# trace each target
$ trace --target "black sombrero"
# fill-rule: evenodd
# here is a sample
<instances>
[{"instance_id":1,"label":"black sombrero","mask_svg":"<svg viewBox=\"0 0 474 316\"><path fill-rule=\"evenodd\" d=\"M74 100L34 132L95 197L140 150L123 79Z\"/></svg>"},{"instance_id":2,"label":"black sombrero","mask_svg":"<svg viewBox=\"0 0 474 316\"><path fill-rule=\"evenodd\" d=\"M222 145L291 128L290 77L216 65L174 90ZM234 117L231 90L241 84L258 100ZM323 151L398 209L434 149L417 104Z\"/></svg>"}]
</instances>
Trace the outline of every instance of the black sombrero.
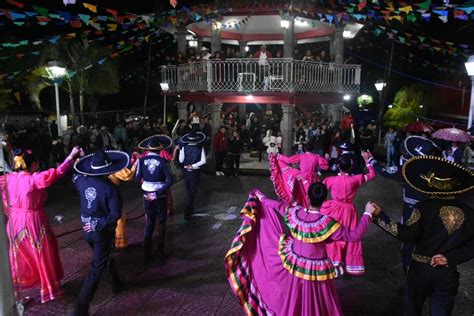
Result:
<instances>
[{"instance_id":1,"label":"black sombrero","mask_svg":"<svg viewBox=\"0 0 474 316\"><path fill-rule=\"evenodd\" d=\"M75 163L74 168L79 173L90 176L102 176L112 174L121 170L129 165L129 155L125 152L114 150L99 150L92 154L85 156Z\"/></svg>"},{"instance_id":2,"label":"black sombrero","mask_svg":"<svg viewBox=\"0 0 474 316\"><path fill-rule=\"evenodd\" d=\"M420 192L430 195L457 195L468 191L474 188L474 172L459 164L447 160L441 157L435 156L416 156L407 161L402 168L402 174L405 181L414 189Z\"/></svg>"},{"instance_id":3,"label":"black sombrero","mask_svg":"<svg viewBox=\"0 0 474 316\"><path fill-rule=\"evenodd\" d=\"M339 148L346 151L352 151L353 149L353 147L351 143L346 141L345 141L343 142L342 142L338 144L338 148Z\"/></svg>"},{"instance_id":4,"label":"black sombrero","mask_svg":"<svg viewBox=\"0 0 474 316\"><path fill-rule=\"evenodd\" d=\"M157 134L159 135L154 135L147 138L142 141L138 144L139 149L155 151L170 148L173 142L171 138L169 136L161 134Z\"/></svg>"},{"instance_id":5,"label":"black sombrero","mask_svg":"<svg viewBox=\"0 0 474 316\"><path fill-rule=\"evenodd\" d=\"M430 155L435 156L442 156L442 152L440 148L431 140L421 136L408 136L404 141L401 146L401 152L404 159L409 159L416 156L426 156Z\"/></svg>"},{"instance_id":6,"label":"black sombrero","mask_svg":"<svg viewBox=\"0 0 474 316\"><path fill-rule=\"evenodd\" d=\"M202 142L206 139L206 135L203 133L194 131L182 136L181 141L182 143L187 144L197 144Z\"/></svg>"}]
</instances>

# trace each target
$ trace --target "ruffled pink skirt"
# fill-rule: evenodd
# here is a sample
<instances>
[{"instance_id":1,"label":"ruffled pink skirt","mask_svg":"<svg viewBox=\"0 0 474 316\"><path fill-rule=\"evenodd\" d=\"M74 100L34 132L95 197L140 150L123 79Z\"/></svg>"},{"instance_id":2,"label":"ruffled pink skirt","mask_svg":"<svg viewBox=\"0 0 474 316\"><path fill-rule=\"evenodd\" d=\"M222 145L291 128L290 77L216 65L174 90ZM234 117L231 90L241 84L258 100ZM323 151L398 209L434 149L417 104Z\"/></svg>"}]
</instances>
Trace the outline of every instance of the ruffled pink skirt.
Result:
<instances>
[{"instance_id":1,"label":"ruffled pink skirt","mask_svg":"<svg viewBox=\"0 0 474 316\"><path fill-rule=\"evenodd\" d=\"M365 269L361 242L355 242L335 241L326 244L326 250L329 257L332 261L334 265L338 266L339 265L344 266L347 273L353 275L362 275L365 273ZM330 216L343 226L353 229L357 228L357 215L353 203L350 203L333 200L328 200L323 203L320 212Z\"/></svg>"}]
</instances>

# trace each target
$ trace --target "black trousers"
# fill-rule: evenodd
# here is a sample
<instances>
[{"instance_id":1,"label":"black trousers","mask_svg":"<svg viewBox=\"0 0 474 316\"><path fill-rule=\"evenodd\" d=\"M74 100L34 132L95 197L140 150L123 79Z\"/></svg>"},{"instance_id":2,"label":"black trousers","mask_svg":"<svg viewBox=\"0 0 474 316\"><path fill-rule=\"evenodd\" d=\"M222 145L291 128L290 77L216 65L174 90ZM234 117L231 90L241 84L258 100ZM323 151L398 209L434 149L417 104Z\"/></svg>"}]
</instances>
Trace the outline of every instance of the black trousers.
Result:
<instances>
[{"instance_id":1,"label":"black trousers","mask_svg":"<svg viewBox=\"0 0 474 316\"><path fill-rule=\"evenodd\" d=\"M240 162L240 154L236 155L237 154L229 154L228 157L228 166L231 174L233 175L239 172ZM235 169L234 167L235 165Z\"/></svg>"},{"instance_id":2,"label":"black trousers","mask_svg":"<svg viewBox=\"0 0 474 316\"><path fill-rule=\"evenodd\" d=\"M411 260L413 249L413 243L407 242L403 242L402 245L401 251L403 268L405 272L406 272L412 260ZM403 212L402 217L403 223L406 223L411 216L413 211L413 205L404 202L403 208Z\"/></svg>"},{"instance_id":3,"label":"black trousers","mask_svg":"<svg viewBox=\"0 0 474 316\"><path fill-rule=\"evenodd\" d=\"M440 267L434 268L427 264L413 261L409 269L405 286L404 309L404 316L410 316L421 315L423 304L429 298L429 304L430 316L445 316L450 315L453 308L459 285L459 274L455 267Z\"/></svg>"},{"instance_id":4,"label":"black trousers","mask_svg":"<svg viewBox=\"0 0 474 316\"><path fill-rule=\"evenodd\" d=\"M167 213L166 202L166 195L165 195L157 198L157 199L150 201L144 199L144 205L146 216L145 232L144 243L144 251L145 257L150 258L152 253L152 240L153 234L156 224L157 218L159 222L158 241L158 250L160 253L164 253L165 246L166 228Z\"/></svg>"},{"instance_id":5,"label":"black trousers","mask_svg":"<svg viewBox=\"0 0 474 316\"><path fill-rule=\"evenodd\" d=\"M92 300L101 278L108 265L108 267L112 278L112 286L120 284L120 280L111 254L115 239L115 232L107 230L107 231L83 233L84 238L91 248L93 252L93 259L91 263L91 269L88 274L81 289L77 302L77 303L74 313L75 316L88 315L89 306Z\"/></svg>"},{"instance_id":6,"label":"black trousers","mask_svg":"<svg viewBox=\"0 0 474 316\"><path fill-rule=\"evenodd\" d=\"M226 154L226 152L217 152L216 150L215 154L216 164L216 171L223 172L223 166Z\"/></svg>"},{"instance_id":7,"label":"black trousers","mask_svg":"<svg viewBox=\"0 0 474 316\"><path fill-rule=\"evenodd\" d=\"M184 170L185 181L187 193L187 201L186 205L185 214L184 215L185 219L190 219L192 217L194 210L194 202L196 194L198 189L199 181L200 170L195 170L187 171L189 170Z\"/></svg>"}]
</instances>

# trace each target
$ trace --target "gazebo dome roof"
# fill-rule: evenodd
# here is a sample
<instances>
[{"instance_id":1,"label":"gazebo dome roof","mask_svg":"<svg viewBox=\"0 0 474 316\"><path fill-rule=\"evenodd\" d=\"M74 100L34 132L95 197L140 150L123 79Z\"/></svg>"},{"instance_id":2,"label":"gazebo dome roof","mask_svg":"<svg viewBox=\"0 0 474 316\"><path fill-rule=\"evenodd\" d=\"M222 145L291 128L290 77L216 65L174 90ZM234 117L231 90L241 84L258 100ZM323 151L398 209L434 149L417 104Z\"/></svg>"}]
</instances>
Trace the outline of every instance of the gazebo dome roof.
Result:
<instances>
[{"instance_id":1,"label":"gazebo dome roof","mask_svg":"<svg viewBox=\"0 0 474 316\"><path fill-rule=\"evenodd\" d=\"M274 44L283 44L284 31L281 26L282 17L272 12L264 12L254 13L250 15L243 15L245 12L237 12L224 16L221 22L221 30L220 34L222 43L236 45L241 41L247 42L247 45ZM330 36L334 33L334 25L329 23L308 18L296 17L294 24L295 39L297 44L324 41L330 40ZM187 29L198 36L202 37L204 41L210 41L212 24L211 21L201 21L187 25ZM353 34L357 33L363 25L355 23L350 23L345 25L345 30ZM176 29L173 25L165 29L171 33L175 33Z\"/></svg>"},{"instance_id":2,"label":"gazebo dome roof","mask_svg":"<svg viewBox=\"0 0 474 316\"><path fill-rule=\"evenodd\" d=\"M250 45L264 43L283 44L283 39L284 33L280 23L282 19L280 15L263 15L237 16L226 16L222 19L221 36L222 41L231 44L238 44L238 41L248 41ZM329 40L320 38L330 36L334 31L333 26L327 23L305 18L295 18L294 30L296 39L298 43L325 40ZM188 29L199 36L206 38L211 38L211 23L206 21L202 21L188 25ZM245 20L245 23L238 23Z\"/></svg>"}]
</instances>

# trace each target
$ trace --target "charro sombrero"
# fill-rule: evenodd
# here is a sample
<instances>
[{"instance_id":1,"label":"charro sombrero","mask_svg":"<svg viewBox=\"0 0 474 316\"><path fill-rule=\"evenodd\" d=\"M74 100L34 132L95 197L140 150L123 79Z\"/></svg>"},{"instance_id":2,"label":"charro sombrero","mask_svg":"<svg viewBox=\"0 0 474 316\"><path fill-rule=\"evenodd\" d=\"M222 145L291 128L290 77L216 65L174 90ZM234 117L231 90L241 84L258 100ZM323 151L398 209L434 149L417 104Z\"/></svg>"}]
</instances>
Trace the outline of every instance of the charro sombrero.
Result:
<instances>
[{"instance_id":1,"label":"charro sombrero","mask_svg":"<svg viewBox=\"0 0 474 316\"><path fill-rule=\"evenodd\" d=\"M344 142L339 143L338 148L339 148L346 151L352 151L353 149L353 147L351 143L346 141L342 141Z\"/></svg>"},{"instance_id":2,"label":"charro sombrero","mask_svg":"<svg viewBox=\"0 0 474 316\"><path fill-rule=\"evenodd\" d=\"M200 132L193 131L189 133L183 136L182 135L181 141L182 143L187 144L197 144L202 142L206 139L206 135L204 133Z\"/></svg>"},{"instance_id":3,"label":"charro sombrero","mask_svg":"<svg viewBox=\"0 0 474 316\"><path fill-rule=\"evenodd\" d=\"M155 151L170 148L173 142L171 138L169 136L161 134L157 134L159 135L154 135L147 138L142 141L138 144L139 149Z\"/></svg>"},{"instance_id":4,"label":"charro sombrero","mask_svg":"<svg viewBox=\"0 0 474 316\"><path fill-rule=\"evenodd\" d=\"M409 159L416 156L425 156L429 155L436 156L442 156L442 152L440 148L431 140L421 136L408 136L403 142L400 149L404 159Z\"/></svg>"},{"instance_id":5,"label":"charro sombrero","mask_svg":"<svg viewBox=\"0 0 474 316\"><path fill-rule=\"evenodd\" d=\"M403 166L402 173L404 180L414 189L420 192L430 195L457 195L468 191L474 188L474 172L461 165L437 156L415 156L407 161Z\"/></svg>"},{"instance_id":6,"label":"charro sombrero","mask_svg":"<svg viewBox=\"0 0 474 316\"><path fill-rule=\"evenodd\" d=\"M112 174L121 170L129 165L129 155L125 152L114 150L99 150L94 153L85 156L75 163L74 168L76 171L84 175L93 176L102 176Z\"/></svg>"}]
</instances>

